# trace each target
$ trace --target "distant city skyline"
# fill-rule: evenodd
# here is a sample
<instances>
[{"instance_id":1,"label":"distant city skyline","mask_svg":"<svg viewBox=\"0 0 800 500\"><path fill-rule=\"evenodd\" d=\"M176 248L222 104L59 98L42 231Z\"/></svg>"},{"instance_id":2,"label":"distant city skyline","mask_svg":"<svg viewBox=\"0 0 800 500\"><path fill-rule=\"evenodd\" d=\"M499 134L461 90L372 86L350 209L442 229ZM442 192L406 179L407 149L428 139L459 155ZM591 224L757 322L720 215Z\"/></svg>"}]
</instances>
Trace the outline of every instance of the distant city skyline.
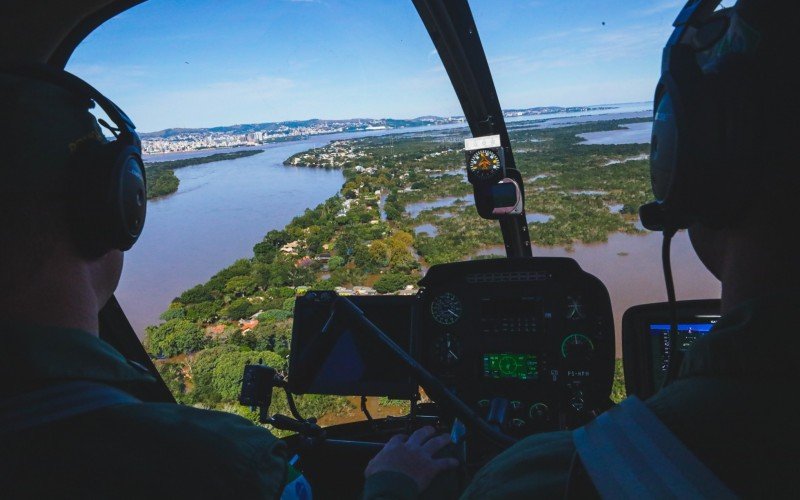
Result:
<instances>
[{"instance_id":1,"label":"distant city skyline","mask_svg":"<svg viewBox=\"0 0 800 500\"><path fill-rule=\"evenodd\" d=\"M427 115L454 116L463 114L435 49L410 0L244 0L236 2L149 0L102 25L79 46L66 68L87 80L126 110L141 131L313 119L382 118L407 119ZM503 109L543 106L579 106L648 101L658 78L661 51L682 1L608 0L561 2L554 0L472 0L471 5Z\"/></svg>"}]
</instances>

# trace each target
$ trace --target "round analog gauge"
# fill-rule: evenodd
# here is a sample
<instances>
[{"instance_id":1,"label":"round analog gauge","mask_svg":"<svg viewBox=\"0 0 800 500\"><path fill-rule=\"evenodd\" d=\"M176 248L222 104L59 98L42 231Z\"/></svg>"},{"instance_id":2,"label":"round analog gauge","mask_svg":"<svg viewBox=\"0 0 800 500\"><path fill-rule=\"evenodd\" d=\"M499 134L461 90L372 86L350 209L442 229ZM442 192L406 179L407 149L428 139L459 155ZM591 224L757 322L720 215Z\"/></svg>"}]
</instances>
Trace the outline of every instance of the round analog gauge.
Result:
<instances>
[{"instance_id":1,"label":"round analog gauge","mask_svg":"<svg viewBox=\"0 0 800 500\"><path fill-rule=\"evenodd\" d=\"M579 320L585 318L585 314L583 305L579 296L568 296L567 299L567 311L566 318L572 320Z\"/></svg>"},{"instance_id":2,"label":"round analog gauge","mask_svg":"<svg viewBox=\"0 0 800 500\"><path fill-rule=\"evenodd\" d=\"M431 313L435 321L443 325L451 325L458 321L462 313L462 304L458 297L453 293L447 292L434 298L431 304Z\"/></svg>"},{"instance_id":3,"label":"round analog gauge","mask_svg":"<svg viewBox=\"0 0 800 500\"><path fill-rule=\"evenodd\" d=\"M578 333L574 333L564 338L561 344L561 353L563 358L572 358L587 357L594 351L595 347L590 338L585 335Z\"/></svg>"},{"instance_id":4,"label":"round analog gauge","mask_svg":"<svg viewBox=\"0 0 800 500\"><path fill-rule=\"evenodd\" d=\"M546 404L541 402L537 402L530 406L528 413L529 417L536 420L549 420L549 409Z\"/></svg>"},{"instance_id":5,"label":"round analog gauge","mask_svg":"<svg viewBox=\"0 0 800 500\"><path fill-rule=\"evenodd\" d=\"M460 344L454 336L448 333L447 332L435 341L433 348L436 359L439 363L445 366L454 366L460 359Z\"/></svg>"},{"instance_id":6,"label":"round analog gauge","mask_svg":"<svg viewBox=\"0 0 800 500\"><path fill-rule=\"evenodd\" d=\"M496 152L488 149L483 149L475 151L470 157L468 164L469 171L477 178L486 179L492 178L499 172L501 167L499 158Z\"/></svg>"}]
</instances>

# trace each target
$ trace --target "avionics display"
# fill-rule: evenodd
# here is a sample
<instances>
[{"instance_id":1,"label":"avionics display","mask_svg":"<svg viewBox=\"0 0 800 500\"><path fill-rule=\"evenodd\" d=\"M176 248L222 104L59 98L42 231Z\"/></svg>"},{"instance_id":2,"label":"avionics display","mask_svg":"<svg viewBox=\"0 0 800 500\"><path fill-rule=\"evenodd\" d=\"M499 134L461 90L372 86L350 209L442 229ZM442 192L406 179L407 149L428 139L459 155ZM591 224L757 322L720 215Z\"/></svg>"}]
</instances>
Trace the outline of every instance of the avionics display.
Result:
<instances>
[{"instance_id":1,"label":"avionics display","mask_svg":"<svg viewBox=\"0 0 800 500\"><path fill-rule=\"evenodd\" d=\"M394 354L372 337L360 331L357 325L349 321L338 312L327 335L321 333L323 327L330 318L332 293L323 291L311 291L296 300L289 369L289 384L292 392L343 395L385 396L398 399L408 398L416 392L418 385L412 382L409 370ZM400 296L355 296L349 298L359 308L398 345L406 351L410 350L414 297Z\"/></svg>"},{"instance_id":2,"label":"avionics display","mask_svg":"<svg viewBox=\"0 0 800 500\"><path fill-rule=\"evenodd\" d=\"M652 323L649 325L651 336L651 346L652 364L654 380L659 385L663 378L667 367L665 363L671 348L669 340L670 325L661 323ZM679 323L677 339L678 341L678 347L681 352L686 352L697 339L707 334L713 326L714 322L697 322L695 323Z\"/></svg>"},{"instance_id":3,"label":"avionics display","mask_svg":"<svg viewBox=\"0 0 800 500\"><path fill-rule=\"evenodd\" d=\"M628 395L635 395L643 400L653 395L663 383L665 355L669 353L669 335L672 306L666 302L636 305L624 312L622 322L622 336L623 360L626 390ZM720 317L720 299L715 299L679 301L675 304L678 327L676 345L680 352L687 351L698 338L707 334Z\"/></svg>"},{"instance_id":4,"label":"avionics display","mask_svg":"<svg viewBox=\"0 0 800 500\"><path fill-rule=\"evenodd\" d=\"M483 356L483 372L484 378L497 379L536 380L538 377L538 361L537 356L530 354L506 353L485 353Z\"/></svg>"}]
</instances>

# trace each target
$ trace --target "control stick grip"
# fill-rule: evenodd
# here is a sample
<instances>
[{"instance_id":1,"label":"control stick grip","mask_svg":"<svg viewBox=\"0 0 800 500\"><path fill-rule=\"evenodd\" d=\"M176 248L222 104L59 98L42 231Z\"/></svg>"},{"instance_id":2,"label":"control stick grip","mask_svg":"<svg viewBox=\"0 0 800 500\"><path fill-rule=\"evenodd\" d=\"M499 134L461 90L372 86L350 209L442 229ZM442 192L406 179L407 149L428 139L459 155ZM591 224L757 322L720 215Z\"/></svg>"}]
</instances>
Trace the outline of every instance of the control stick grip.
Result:
<instances>
[{"instance_id":1,"label":"control stick grip","mask_svg":"<svg viewBox=\"0 0 800 500\"><path fill-rule=\"evenodd\" d=\"M488 424L498 430L501 430L505 424L509 406L509 400L505 398L493 398L490 402L488 415L487 416L487 420Z\"/></svg>"}]
</instances>

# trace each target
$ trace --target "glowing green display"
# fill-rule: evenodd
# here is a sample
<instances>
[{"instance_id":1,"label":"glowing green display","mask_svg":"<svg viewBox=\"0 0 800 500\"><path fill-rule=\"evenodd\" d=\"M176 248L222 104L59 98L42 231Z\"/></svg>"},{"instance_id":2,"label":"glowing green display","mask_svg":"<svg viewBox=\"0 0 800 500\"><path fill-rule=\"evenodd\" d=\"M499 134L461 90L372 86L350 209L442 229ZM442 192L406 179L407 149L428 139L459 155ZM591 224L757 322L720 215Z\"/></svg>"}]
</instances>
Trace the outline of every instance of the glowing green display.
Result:
<instances>
[{"instance_id":1,"label":"glowing green display","mask_svg":"<svg viewBox=\"0 0 800 500\"><path fill-rule=\"evenodd\" d=\"M538 361L535 355L527 354L505 353L487 353L483 355L483 370L485 378L500 379L535 380L538 378Z\"/></svg>"}]
</instances>

